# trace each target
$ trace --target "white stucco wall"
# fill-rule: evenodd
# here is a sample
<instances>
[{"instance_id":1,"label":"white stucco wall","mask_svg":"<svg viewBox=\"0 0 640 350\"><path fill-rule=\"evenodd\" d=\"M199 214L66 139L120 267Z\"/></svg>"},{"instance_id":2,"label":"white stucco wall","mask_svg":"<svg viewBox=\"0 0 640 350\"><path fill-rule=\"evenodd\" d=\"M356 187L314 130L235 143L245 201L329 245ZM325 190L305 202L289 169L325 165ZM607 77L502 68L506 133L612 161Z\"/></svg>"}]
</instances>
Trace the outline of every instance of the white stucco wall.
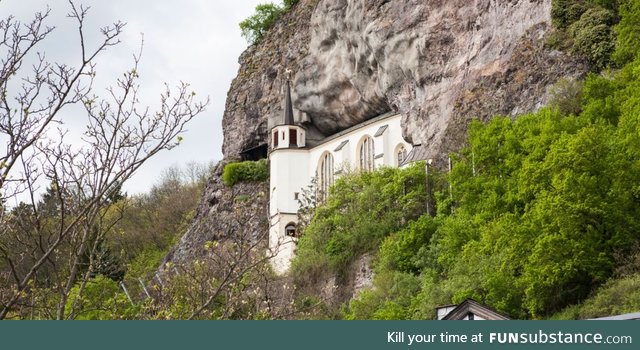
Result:
<instances>
[{"instance_id":1,"label":"white stucco wall","mask_svg":"<svg viewBox=\"0 0 640 350\"><path fill-rule=\"evenodd\" d=\"M308 173L309 153L308 149L280 149L270 153L270 216L280 213L297 213L298 209L298 202L295 198L295 193L308 186L310 182L311 177Z\"/></svg>"},{"instance_id":2,"label":"white stucco wall","mask_svg":"<svg viewBox=\"0 0 640 350\"><path fill-rule=\"evenodd\" d=\"M285 228L288 223L293 222L297 222L297 215L287 214L279 214L271 217L270 221L269 244L269 250L268 254L273 257L271 261L272 266L277 274L283 274L287 272L290 266L290 263L294 256L296 244L295 243L296 238L290 237L285 235Z\"/></svg>"},{"instance_id":3,"label":"white stucco wall","mask_svg":"<svg viewBox=\"0 0 640 350\"><path fill-rule=\"evenodd\" d=\"M396 114L369 124L362 127L350 129L339 137L331 138L327 141L309 150L309 161L308 178L315 176L321 155L326 151L331 153L334 158L334 168L336 172L343 171L357 171L358 158L360 141L366 136L370 136L374 141L374 155L384 154L383 158L375 159L376 167L385 166L395 167L396 156L394 152L398 144L402 143L408 153L412 149L411 145L403 139L401 125L400 126L401 115ZM388 126L382 136L374 137L379 128L386 125ZM349 141L340 151L333 152L343 141Z\"/></svg>"}]
</instances>

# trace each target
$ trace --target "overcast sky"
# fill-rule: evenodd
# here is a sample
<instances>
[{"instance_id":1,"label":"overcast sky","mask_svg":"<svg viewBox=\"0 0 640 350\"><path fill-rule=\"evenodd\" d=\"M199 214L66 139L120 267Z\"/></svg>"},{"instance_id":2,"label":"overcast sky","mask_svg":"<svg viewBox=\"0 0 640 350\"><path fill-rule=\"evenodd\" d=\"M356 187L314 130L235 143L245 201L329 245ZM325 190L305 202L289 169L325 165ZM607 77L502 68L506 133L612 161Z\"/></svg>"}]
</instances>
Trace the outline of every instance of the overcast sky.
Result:
<instances>
[{"instance_id":1,"label":"overcast sky","mask_svg":"<svg viewBox=\"0 0 640 350\"><path fill-rule=\"evenodd\" d=\"M190 83L199 98L210 97L211 101L205 113L198 116L187 126L188 130L181 145L175 149L158 154L144 166L124 189L130 193L145 191L156 181L162 169L175 164L184 164L190 161L204 162L221 159L222 131L221 123L227 91L238 70L238 57L248 44L240 35L238 23L253 13L255 6L266 0L244 0L222 1L200 0L79 0L75 3L91 6L86 27L87 31L96 34L94 42L98 40L97 32L99 28L119 20L127 23L121 44L103 53L97 67L97 93L101 94L108 85L113 84L114 78L131 68L133 53L138 51L142 32L144 36L144 49L139 69L141 80L142 105L152 105L158 101L164 81L173 87L181 81ZM0 0L0 18L12 14L19 20L28 22L36 11L44 11L48 5L52 12L48 24L57 28L38 50L47 52L48 59L72 64L78 61L77 47L78 39L75 23L66 16L70 8L67 0Z\"/></svg>"}]
</instances>

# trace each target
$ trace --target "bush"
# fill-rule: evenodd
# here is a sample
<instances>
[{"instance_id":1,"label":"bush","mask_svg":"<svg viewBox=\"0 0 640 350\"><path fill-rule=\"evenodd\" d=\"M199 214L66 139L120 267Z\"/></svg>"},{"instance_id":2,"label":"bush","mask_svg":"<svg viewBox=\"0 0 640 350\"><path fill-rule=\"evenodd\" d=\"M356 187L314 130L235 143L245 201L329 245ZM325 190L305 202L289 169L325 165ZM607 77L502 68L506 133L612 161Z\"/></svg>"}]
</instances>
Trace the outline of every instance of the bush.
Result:
<instances>
[{"instance_id":1,"label":"bush","mask_svg":"<svg viewBox=\"0 0 640 350\"><path fill-rule=\"evenodd\" d=\"M572 23L578 20L589 7L589 5L583 1L569 0L554 0L552 3L552 7L551 11L552 21L555 27L561 29L565 29Z\"/></svg>"},{"instance_id":2,"label":"bush","mask_svg":"<svg viewBox=\"0 0 640 350\"><path fill-rule=\"evenodd\" d=\"M640 311L640 275L634 275L618 279L611 280L598 290L596 294L581 304L570 306L553 316L554 319L584 319L610 316Z\"/></svg>"},{"instance_id":3,"label":"bush","mask_svg":"<svg viewBox=\"0 0 640 350\"><path fill-rule=\"evenodd\" d=\"M599 71L605 68L609 63L612 54L615 48L615 38L612 27L615 21L614 15L611 11L601 8L593 8L588 10L574 23L568 28L574 40L572 51L587 58L594 69Z\"/></svg>"},{"instance_id":4,"label":"bush","mask_svg":"<svg viewBox=\"0 0 640 350\"><path fill-rule=\"evenodd\" d=\"M293 261L294 271L307 274L318 268L310 263L312 255L317 260L321 260L334 272L341 275L352 262L364 253L376 251L381 241L392 233L396 232L406 224L419 218L425 211L426 196L424 164L419 164L406 169L383 168L374 172L349 175L341 177L332 187L327 202L316 210L315 216L299 241L297 257Z\"/></svg>"},{"instance_id":5,"label":"bush","mask_svg":"<svg viewBox=\"0 0 640 350\"><path fill-rule=\"evenodd\" d=\"M567 50L573 53L584 57L588 60L594 71L600 71L608 66L615 48L615 35L612 27L619 21L617 7L608 2L576 0L554 0L552 4L552 21L556 30L547 38L547 44L554 48L561 50Z\"/></svg>"},{"instance_id":6,"label":"bush","mask_svg":"<svg viewBox=\"0 0 640 350\"><path fill-rule=\"evenodd\" d=\"M618 41L616 50L613 57L617 64L621 66L630 62L637 56L638 49L640 46L640 2L636 1L626 1L620 8L621 21L615 28L618 35Z\"/></svg>"},{"instance_id":7,"label":"bush","mask_svg":"<svg viewBox=\"0 0 640 350\"><path fill-rule=\"evenodd\" d=\"M259 4L256 8L256 13L251 16L240 23L241 34L249 43L254 44L261 40L264 34L279 18L285 12L286 8L270 3L265 4Z\"/></svg>"},{"instance_id":8,"label":"bush","mask_svg":"<svg viewBox=\"0 0 640 350\"><path fill-rule=\"evenodd\" d=\"M551 88L550 93L551 97L549 103L550 107L558 110L563 116L574 115L578 115L582 110L582 94L584 83L581 81L573 79L562 78Z\"/></svg>"},{"instance_id":9,"label":"bush","mask_svg":"<svg viewBox=\"0 0 640 350\"><path fill-rule=\"evenodd\" d=\"M266 159L256 161L250 161L230 163L225 166L223 172L223 176L222 176L224 184L228 186L233 186L237 183L242 182L256 182L263 181L269 178L269 170Z\"/></svg>"},{"instance_id":10,"label":"bush","mask_svg":"<svg viewBox=\"0 0 640 350\"><path fill-rule=\"evenodd\" d=\"M240 23L241 34L250 44L254 44L260 41L265 33L271 28L280 17L300 1L298 0L283 0L282 6L271 3L261 4L256 6L256 12L251 16Z\"/></svg>"},{"instance_id":11,"label":"bush","mask_svg":"<svg viewBox=\"0 0 640 350\"><path fill-rule=\"evenodd\" d=\"M284 0L283 3L285 9L287 10L291 8L296 4L297 4L299 0Z\"/></svg>"}]
</instances>

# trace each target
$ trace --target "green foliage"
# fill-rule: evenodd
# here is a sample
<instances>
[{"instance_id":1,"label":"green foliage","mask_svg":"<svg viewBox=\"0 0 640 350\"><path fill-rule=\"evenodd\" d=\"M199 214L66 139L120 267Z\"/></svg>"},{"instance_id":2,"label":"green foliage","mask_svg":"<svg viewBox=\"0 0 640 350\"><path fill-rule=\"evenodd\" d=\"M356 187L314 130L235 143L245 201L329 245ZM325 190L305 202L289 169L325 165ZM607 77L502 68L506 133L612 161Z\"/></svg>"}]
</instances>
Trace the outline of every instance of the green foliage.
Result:
<instances>
[{"instance_id":1,"label":"green foliage","mask_svg":"<svg viewBox=\"0 0 640 350\"><path fill-rule=\"evenodd\" d=\"M267 161L264 159L257 161L249 161L230 163L224 167L222 179L225 185L232 186L240 182L257 182L267 180L269 177L269 170Z\"/></svg>"},{"instance_id":2,"label":"green foliage","mask_svg":"<svg viewBox=\"0 0 640 350\"><path fill-rule=\"evenodd\" d=\"M405 228L387 237L381 244L378 257L379 258L378 267L387 270L396 270L415 274L419 273L423 264L419 258L426 254L423 247L427 247L433 234L436 230L438 226L436 221L428 215L424 215L412 223Z\"/></svg>"},{"instance_id":3,"label":"green foliage","mask_svg":"<svg viewBox=\"0 0 640 350\"><path fill-rule=\"evenodd\" d=\"M68 301L66 307L66 313L75 319L80 320L97 320L120 319L133 319L140 309L131 304L116 282L103 276L98 276L90 280L89 279L83 289L80 284L73 287ZM82 288L82 293L79 292Z\"/></svg>"},{"instance_id":4,"label":"green foliage","mask_svg":"<svg viewBox=\"0 0 640 350\"><path fill-rule=\"evenodd\" d=\"M636 312L640 309L640 274L614 279L608 282L594 295L578 305L570 306L553 316L554 319L584 319L601 317Z\"/></svg>"},{"instance_id":5,"label":"green foliage","mask_svg":"<svg viewBox=\"0 0 640 350\"><path fill-rule=\"evenodd\" d=\"M640 2L633 0L622 0L620 11L621 19L615 29L618 34L618 40L616 50L613 55L613 58L617 64L621 66L634 60L637 56L638 48L640 48Z\"/></svg>"},{"instance_id":6,"label":"green foliage","mask_svg":"<svg viewBox=\"0 0 640 350\"><path fill-rule=\"evenodd\" d=\"M614 15L611 11L601 8L591 8L582 15L579 20L574 23L569 27L569 31L574 40L572 51L587 58L593 69L599 71L607 67L610 61L611 56L615 48L615 36L612 27L616 19Z\"/></svg>"},{"instance_id":7,"label":"green foliage","mask_svg":"<svg viewBox=\"0 0 640 350\"><path fill-rule=\"evenodd\" d=\"M584 84L562 81L556 86L551 108L516 118L496 118L485 124L474 122L469 127L468 146L453 156L454 166L448 179L452 189L450 196L446 186L436 193L438 212L436 217L422 216L399 226L381 241L376 259L374 287L351 302L343 315L348 318L380 318L393 317L415 319L434 318L434 307L440 304L457 303L470 297L514 318L545 318L556 313L556 318L586 318L638 310L638 254L630 264L623 261L640 242L640 76L640 59L636 58L620 70L603 76L589 75ZM407 287L410 293L398 292L390 281L399 276L420 282ZM629 271L626 276L610 279L621 271ZM601 291L589 297L601 285Z\"/></svg>"},{"instance_id":8,"label":"green foliage","mask_svg":"<svg viewBox=\"0 0 640 350\"><path fill-rule=\"evenodd\" d=\"M553 108L557 108L561 115L571 115L569 114L578 115L582 110L582 94L583 82L575 79L564 79L564 78L557 81L551 89L551 98L549 101L549 107Z\"/></svg>"},{"instance_id":9,"label":"green foliage","mask_svg":"<svg viewBox=\"0 0 640 350\"><path fill-rule=\"evenodd\" d=\"M283 4L284 8L288 10L289 9L293 7L293 6L299 2L299 0L283 0Z\"/></svg>"},{"instance_id":10,"label":"green foliage","mask_svg":"<svg viewBox=\"0 0 640 350\"><path fill-rule=\"evenodd\" d=\"M288 11L300 1L298 0L283 0L283 4L279 5L272 3L258 4L255 9L256 12L248 18L240 22L241 35L248 43L253 44L259 42L267 31L279 20L282 15Z\"/></svg>"},{"instance_id":11,"label":"green foliage","mask_svg":"<svg viewBox=\"0 0 640 350\"><path fill-rule=\"evenodd\" d=\"M418 218L426 209L426 197L424 165L420 164L407 169L398 169L384 168L375 172L345 175L336 181L331 190L327 203L316 210L315 215L299 242L297 258L293 262L294 274L306 279L311 275L316 277L322 270L329 270L341 274L352 261L364 253L376 250L382 240L392 233L397 231L404 225Z\"/></svg>"},{"instance_id":12,"label":"green foliage","mask_svg":"<svg viewBox=\"0 0 640 350\"><path fill-rule=\"evenodd\" d=\"M551 13L555 31L548 37L548 44L555 48L569 51L586 58L594 71L600 71L610 64L611 56L615 49L615 34L613 27L619 20L615 1L553 0Z\"/></svg>"},{"instance_id":13,"label":"green foliage","mask_svg":"<svg viewBox=\"0 0 640 350\"><path fill-rule=\"evenodd\" d=\"M391 320L408 319L412 316L409 311L412 301L413 296L420 290L420 282L418 278L411 274L396 272L387 272L376 275L374 283L376 287L362 292L358 298L351 301L348 307L343 312L344 319L357 320L355 319Z\"/></svg>"},{"instance_id":14,"label":"green foliage","mask_svg":"<svg viewBox=\"0 0 640 350\"><path fill-rule=\"evenodd\" d=\"M579 20L582 15L589 8L589 3L582 0L577 1L575 0L553 0L551 12L552 20L555 27L561 29L566 29L571 24Z\"/></svg>"},{"instance_id":15,"label":"green foliage","mask_svg":"<svg viewBox=\"0 0 640 350\"><path fill-rule=\"evenodd\" d=\"M249 43L254 44L261 40L263 36L280 17L286 9L273 3L257 4L254 14L240 23L241 34Z\"/></svg>"}]
</instances>

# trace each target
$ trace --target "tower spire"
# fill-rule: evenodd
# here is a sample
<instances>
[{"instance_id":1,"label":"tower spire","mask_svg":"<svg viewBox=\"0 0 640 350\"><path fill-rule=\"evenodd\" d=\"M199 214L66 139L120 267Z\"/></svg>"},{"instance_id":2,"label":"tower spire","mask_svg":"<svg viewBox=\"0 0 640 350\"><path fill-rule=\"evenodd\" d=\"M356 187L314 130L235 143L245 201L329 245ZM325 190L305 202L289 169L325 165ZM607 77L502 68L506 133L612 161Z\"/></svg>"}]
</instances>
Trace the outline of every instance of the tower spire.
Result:
<instances>
[{"instance_id":1,"label":"tower spire","mask_svg":"<svg viewBox=\"0 0 640 350\"><path fill-rule=\"evenodd\" d=\"M286 73L286 83L285 100L284 121L284 125L294 125L294 119L292 103L290 87L290 79L291 71L287 70Z\"/></svg>"}]
</instances>

